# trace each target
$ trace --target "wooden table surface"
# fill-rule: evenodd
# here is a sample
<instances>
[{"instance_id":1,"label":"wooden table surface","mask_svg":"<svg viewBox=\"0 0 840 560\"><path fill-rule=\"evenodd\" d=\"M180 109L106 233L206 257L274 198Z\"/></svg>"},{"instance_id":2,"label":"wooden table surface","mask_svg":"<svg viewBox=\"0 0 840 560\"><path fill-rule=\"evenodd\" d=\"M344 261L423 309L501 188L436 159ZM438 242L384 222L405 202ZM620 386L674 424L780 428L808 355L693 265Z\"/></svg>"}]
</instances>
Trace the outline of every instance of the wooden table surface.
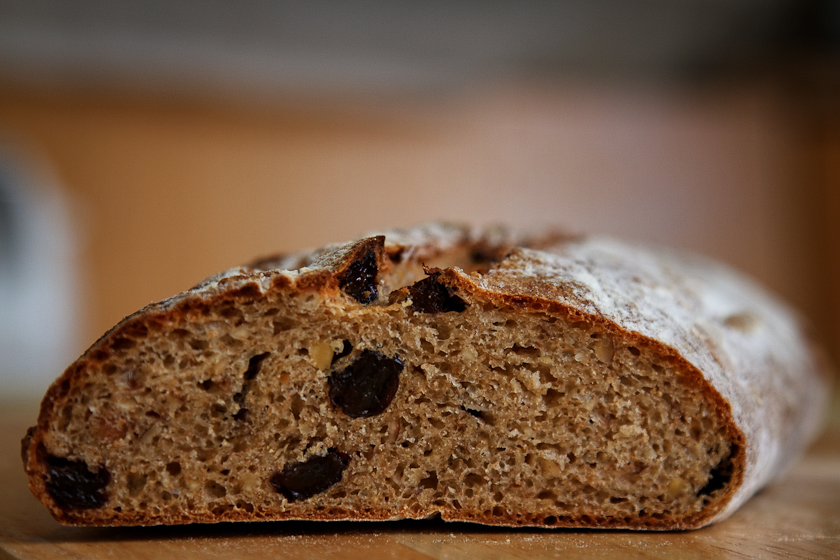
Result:
<instances>
[{"instance_id":1,"label":"wooden table surface","mask_svg":"<svg viewBox=\"0 0 840 560\"><path fill-rule=\"evenodd\" d=\"M494 529L471 524L424 521L377 523L325 523L275 522L140 528L77 528L58 525L29 492L20 459L20 439L36 417L37 405L0 402L0 527L0 560L56 558L165 558L170 557L224 559L277 557L287 559L325 558L334 555L342 560L392 558L424 559L591 558L840 558L840 418L836 407L825 433L785 479L763 490L725 522L692 532L646 533L623 531L537 530Z\"/></svg>"}]
</instances>

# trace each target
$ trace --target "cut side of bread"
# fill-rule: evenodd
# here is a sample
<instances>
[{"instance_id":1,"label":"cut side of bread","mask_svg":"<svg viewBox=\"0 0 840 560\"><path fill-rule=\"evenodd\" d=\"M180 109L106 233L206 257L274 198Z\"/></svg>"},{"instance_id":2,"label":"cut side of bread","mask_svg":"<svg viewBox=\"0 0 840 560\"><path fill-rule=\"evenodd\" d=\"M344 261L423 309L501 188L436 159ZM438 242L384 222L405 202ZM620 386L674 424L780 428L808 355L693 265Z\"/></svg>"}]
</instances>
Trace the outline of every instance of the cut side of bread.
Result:
<instances>
[{"instance_id":1,"label":"cut side of bread","mask_svg":"<svg viewBox=\"0 0 840 560\"><path fill-rule=\"evenodd\" d=\"M598 238L516 239L500 231L434 224L327 247L310 253L265 259L210 278L192 289L130 315L98 341L52 385L43 402L38 423L23 440L23 458L32 491L60 522L81 525L141 525L250 520L382 520L431 517L499 525L652 529L691 529L727 517L759 488L783 472L815 433L827 380L824 365L793 314L748 281L712 262Z\"/></svg>"}]
</instances>

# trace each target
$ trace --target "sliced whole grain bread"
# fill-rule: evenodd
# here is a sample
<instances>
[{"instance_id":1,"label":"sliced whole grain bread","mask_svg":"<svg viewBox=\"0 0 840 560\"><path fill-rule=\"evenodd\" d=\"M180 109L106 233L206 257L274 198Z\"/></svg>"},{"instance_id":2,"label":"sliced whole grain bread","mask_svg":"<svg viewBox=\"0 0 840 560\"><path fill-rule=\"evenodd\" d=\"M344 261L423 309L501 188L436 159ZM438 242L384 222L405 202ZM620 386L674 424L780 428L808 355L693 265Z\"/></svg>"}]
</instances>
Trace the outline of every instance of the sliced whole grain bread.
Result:
<instances>
[{"instance_id":1,"label":"sliced whole grain bread","mask_svg":"<svg viewBox=\"0 0 840 560\"><path fill-rule=\"evenodd\" d=\"M23 441L23 458L31 490L62 523L82 525L140 525L259 520L382 520L431 517L500 525L650 529L692 529L726 518L762 486L784 473L816 432L828 380L827 365L793 313L756 285L722 266L699 257L641 247L601 237L517 238L500 229L476 230L462 226L431 224L294 255L272 257L216 275L191 289L132 314L104 335L49 388L37 423Z\"/></svg>"}]
</instances>

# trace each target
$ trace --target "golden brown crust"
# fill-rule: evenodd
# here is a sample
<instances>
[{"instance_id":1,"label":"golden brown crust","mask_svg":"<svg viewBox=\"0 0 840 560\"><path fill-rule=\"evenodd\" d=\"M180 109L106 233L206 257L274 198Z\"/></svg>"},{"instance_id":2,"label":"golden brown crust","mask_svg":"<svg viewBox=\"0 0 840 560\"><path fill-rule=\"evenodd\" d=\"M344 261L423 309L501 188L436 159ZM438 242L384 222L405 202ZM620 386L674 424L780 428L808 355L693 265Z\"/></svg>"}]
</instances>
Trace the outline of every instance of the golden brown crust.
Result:
<instances>
[{"instance_id":1,"label":"golden brown crust","mask_svg":"<svg viewBox=\"0 0 840 560\"><path fill-rule=\"evenodd\" d=\"M421 265L440 266L439 282L472 301L561 318L571 323L587 322L631 345L660 356L714 405L731 448L732 474L724 493L697 513L679 517L607 517L584 514L558 515L511 511L503 515L467 509L441 511L442 518L508 526L529 525L648 529L684 529L698 527L728 516L755 491L782 471L815 430L824 378L824 365L817 362L791 314L753 287L718 267L601 240L558 235L522 240L496 230L475 232L466 227L434 224L417 229L370 237L304 254L264 259L210 278L190 290L132 314L108 332L52 384L42 403L37 427L30 429L22 444L24 463L32 492L59 521L72 524L137 525L161 521L139 512L123 512L118 521L59 507L46 488L45 444L72 387L81 384L96 364L106 361L131 339L206 315L226 302L247 301L277 293L317 293L326 298L338 295L365 267L353 269L368 257L382 275L396 267L422 275ZM166 524L265 519L394 519L394 511L373 507L364 511L333 509L320 513L223 511L219 514L169 514ZM354 299L384 297L372 289L353 292ZM754 325L742 317L758 317L758 328ZM748 311L733 310L733 301ZM749 329L764 328L759 335ZM739 331L730 337L726 329Z\"/></svg>"}]
</instances>

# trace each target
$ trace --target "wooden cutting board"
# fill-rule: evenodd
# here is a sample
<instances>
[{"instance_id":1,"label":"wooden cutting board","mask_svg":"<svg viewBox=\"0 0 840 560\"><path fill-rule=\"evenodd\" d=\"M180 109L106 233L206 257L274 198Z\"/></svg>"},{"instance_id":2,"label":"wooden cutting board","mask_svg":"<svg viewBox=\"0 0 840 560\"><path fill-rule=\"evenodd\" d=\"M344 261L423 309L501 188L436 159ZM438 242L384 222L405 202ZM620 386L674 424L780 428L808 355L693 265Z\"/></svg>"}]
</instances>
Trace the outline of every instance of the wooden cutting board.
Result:
<instances>
[{"instance_id":1,"label":"wooden cutting board","mask_svg":"<svg viewBox=\"0 0 840 560\"><path fill-rule=\"evenodd\" d=\"M471 524L416 521L377 523L355 523L275 522L140 528L76 528L59 525L29 493L20 458L20 441L27 427L36 421L37 404L0 403L0 529L0 560L14 559L79 558L158 559L178 556L181 560L204 559L235 560L241 558L319 559L332 556L340 560L392 558L423 559L502 558L524 558L531 560L546 558L669 558L840 558L840 415L836 406L827 431L785 479L763 490L727 521L704 529L688 532L651 533L608 531L494 529Z\"/></svg>"}]
</instances>

